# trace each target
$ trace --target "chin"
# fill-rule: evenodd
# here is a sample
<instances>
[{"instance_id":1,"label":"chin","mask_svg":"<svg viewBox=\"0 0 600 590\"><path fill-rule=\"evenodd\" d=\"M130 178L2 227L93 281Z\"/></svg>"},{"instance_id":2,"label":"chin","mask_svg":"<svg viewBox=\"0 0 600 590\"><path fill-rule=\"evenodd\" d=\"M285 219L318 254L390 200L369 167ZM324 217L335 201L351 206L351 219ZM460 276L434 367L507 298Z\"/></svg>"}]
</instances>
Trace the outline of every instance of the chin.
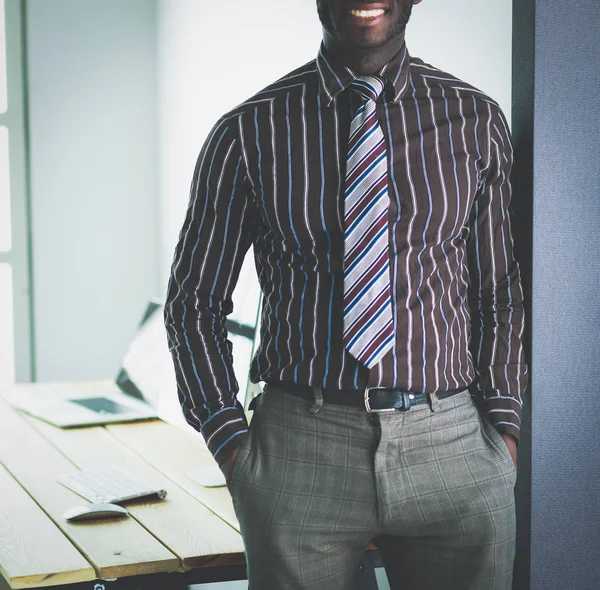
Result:
<instances>
[{"instance_id":1,"label":"chin","mask_svg":"<svg viewBox=\"0 0 600 590\"><path fill-rule=\"evenodd\" d=\"M391 38L387 36L375 35L352 35L345 39L348 46L364 49L376 49L386 44Z\"/></svg>"}]
</instances>

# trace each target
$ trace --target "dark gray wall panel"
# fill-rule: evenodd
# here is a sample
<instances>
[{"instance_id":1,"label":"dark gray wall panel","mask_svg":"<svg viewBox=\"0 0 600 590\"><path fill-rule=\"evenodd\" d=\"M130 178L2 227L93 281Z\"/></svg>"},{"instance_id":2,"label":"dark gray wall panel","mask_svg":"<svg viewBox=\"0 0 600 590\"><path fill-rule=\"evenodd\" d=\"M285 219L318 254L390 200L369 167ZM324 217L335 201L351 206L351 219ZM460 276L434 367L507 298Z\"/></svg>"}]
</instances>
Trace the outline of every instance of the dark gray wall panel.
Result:
<instances>
[{"instance_id":1,"label":"dark gray wall panel","mask_svg":"<svg viewBox=\"0 0 600 590\"><path fill-rule=\"evenodd\" d=\"M600 0L544 0L536 2L534 137L534 187L532 303L532 511L531 587L535 590L597 590L600 586L600 432L599 423L600 379Z\"/></svg>"},{"instance_id":2,"label":"dark gray wall panel","mask_svg":"<svg viewBox=\"0 0 600 590\"><path fill-rule=\"evenodd\" d=\"M535 14L534 0L513 0L513 41L512 126L515 161L512 174L513 194L512 208L515 213L513 227L516 254L520 263L526 310L526 330L525 339L527 358L531 360L531 303L533 199L533 126L534 96ZM531 397L529 390L524 398L521 437L518 454L519 474L515 490L517 517L517 538L513 590L530 590L531 542Z\"/></svg>"}]
</instances>

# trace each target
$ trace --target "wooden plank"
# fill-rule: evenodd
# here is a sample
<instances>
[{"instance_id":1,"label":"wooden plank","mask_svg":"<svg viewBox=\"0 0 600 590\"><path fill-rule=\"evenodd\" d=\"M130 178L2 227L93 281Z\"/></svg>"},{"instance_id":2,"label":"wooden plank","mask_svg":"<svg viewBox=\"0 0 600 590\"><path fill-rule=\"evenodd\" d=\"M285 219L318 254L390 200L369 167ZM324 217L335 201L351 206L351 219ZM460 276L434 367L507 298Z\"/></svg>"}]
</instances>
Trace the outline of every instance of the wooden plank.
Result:
<instances>
[{"instance_id":1,"label":"wooden plank","mask_svg":"<svg viewBox=\"0 0 600 590\"><path fill-rule=\"evenodd\" d=\"M0 460L47 514L95 568L99 577L105 579L141 574L174 571L180 568L177 557L132 518L99 520L76 523L67 522L61 515L69 508L82 503L81 498L57 482L56 478L73 471L75 467L67 458L54 448L17 412L10 407L4 400L0 399Z\"/></svg>"},{"instance_id":2,"label":"wooden plank","mask_svg":"<svg viewBox=\"0 0 600 590\"><path fill-rule=\"evenodd\" d=\"M239 533L208 509L204 505L151 465L154 459L151 455L144 460L102 427L94 427L66 430L57 428L30 417L26 417L27 421L53 445L82 470L109 464L116 465L148 481L157 487L167 489L168 495L164 501L142 501L128 502L126 506L132 516L176 555L185 569L199 567L206 564L217 565L230 564L237 553L237 563L243 562L243 544ZM175 427L169 426L163 433L161 444L163 444Z\"/></svg>"},{"instance_id":3,"label":"wooden plank","mask_svg":"<svg viewBox=\"0 0 600 590\"><path fill-rule=\"evenodd\" d=\"M239 526L228 489L224 487L218 488L206 488L189 478L185 473L195 467L214 465L214 461L201 435L188 432L159 421L154 421L127 425L107 425L106 429L116 437L147 460L151 460L152 464L169 478L175 482L239 532Z\"/></svg>"},{"instance_id":4,"label":"wooden plank","mask_svg":"<svg viewBox=\"0 0 600 590\"><path fill-rule=\"evenodd\" d=\"M96 573L94 569L4 467L0 464L0 546L0 573L10 584L13 588L39 587L88 581L96 579Z\"/></svg>"}]
</instances>

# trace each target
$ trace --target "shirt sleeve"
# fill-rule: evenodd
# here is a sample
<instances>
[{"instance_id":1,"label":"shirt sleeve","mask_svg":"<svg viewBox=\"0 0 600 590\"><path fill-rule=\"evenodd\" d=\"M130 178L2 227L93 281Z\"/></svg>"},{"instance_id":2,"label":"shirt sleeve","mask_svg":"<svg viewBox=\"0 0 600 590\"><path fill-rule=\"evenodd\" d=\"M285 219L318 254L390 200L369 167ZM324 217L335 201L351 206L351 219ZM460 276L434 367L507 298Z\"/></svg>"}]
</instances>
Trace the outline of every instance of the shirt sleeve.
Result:
<instances>
[{"instance_id":1,"label":"shirt sleeve","mask_svg":"<svg viewBox=\"0 0 600 590\"><path fill-rule=\"evenodd\" d=\"M518 264L514 258L510 213L511 191L510 176L513 160L513 154L510 133L503 115L497 107L490 105L490 115L488 119L487 166L482 172L479 191L473 206L467 249L470 280L469 301L471 312L471 348L476 370L475 386L484 414L501 433L509 433L519 442L522 410L522 397L528 382L528 371L524 359L523 336L525 323L523 305L523 295Z\"/></svg>"},{"instance_id":2,"label":"shirt sleeve","mask_svg":"<svg viewBox=\"0 0 600 590\"><path fill-rule=\"evenodd\" d=\"M226 317L233 310L232 295L244 257L252 242L253 222L251 203L247 196L246 171L239 141L223 118L215 125L201 151L194 171L189 204L173 260L165 307L165 322L170 350L173 357L180 403L186 420L203 435L211 452L220 465L235 448L242 445L247 437L248 427L243 408L236 398L239 388L233 371L232 344L227 338Z\"/></svg>"}]
</instances>

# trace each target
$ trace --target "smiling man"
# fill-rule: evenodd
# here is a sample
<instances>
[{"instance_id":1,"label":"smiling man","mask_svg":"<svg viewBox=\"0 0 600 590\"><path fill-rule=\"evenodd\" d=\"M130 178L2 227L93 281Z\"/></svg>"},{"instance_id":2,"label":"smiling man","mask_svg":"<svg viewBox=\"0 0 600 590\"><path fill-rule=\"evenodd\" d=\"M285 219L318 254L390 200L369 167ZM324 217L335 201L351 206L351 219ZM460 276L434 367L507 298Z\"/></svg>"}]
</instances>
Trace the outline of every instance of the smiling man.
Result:
<instances>
[{"instance_id":1,"label":"smiling man","mask_svg":"<svg viewBox=\"0 0 600 590\"><path fill-rule=\"evenodd\" d=\"M497 104L479 90L409 55L403 36L415 1L317 0L324 36L318 57L250 98L218 121L202 149L193 178L190 204L175 255L165 314L184 416L200 431L227 478L244 539L251 589L349 590L356 582L367 545L373 540L379 546L393 590L508 590L511 586L515 536L514 488L522 401L528 377L521 340L524 324L518 264L513 257L509 210L512 151L507 124ZM250 429L239 401L225 324L243 257L252 244L263 297L260 343L250 369L252 381L267 383L256 403Z\"/></svg>"}]
</instances>

